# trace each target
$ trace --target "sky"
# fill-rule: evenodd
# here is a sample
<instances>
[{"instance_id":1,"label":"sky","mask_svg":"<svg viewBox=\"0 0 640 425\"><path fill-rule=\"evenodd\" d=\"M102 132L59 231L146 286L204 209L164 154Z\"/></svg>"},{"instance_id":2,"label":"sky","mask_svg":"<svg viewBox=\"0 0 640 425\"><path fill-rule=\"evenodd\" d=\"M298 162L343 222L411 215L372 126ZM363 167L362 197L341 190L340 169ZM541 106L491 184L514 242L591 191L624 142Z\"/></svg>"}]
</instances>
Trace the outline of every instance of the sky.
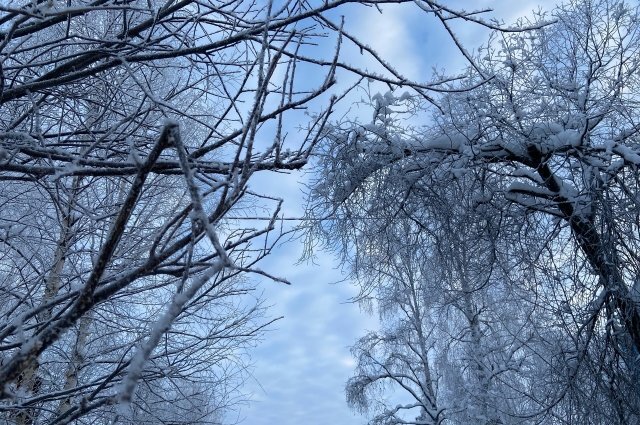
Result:
<instances>
[{"instance_id":1,"label":"sky","mask_svg":"<svg viewBox=\"0 0 640 425\"><path fill-rule=\"evenodd\" d=\"M260 282L271 317L284 317L272 326L260 345L252 352L252 376L246 387L252 401L242 408L237 419L252 425L325 425L362 425L367 419L350 410L345 402L344 387L355 365L349 350L359 336L377 328L377 319L360 310L359 305L349 302L356 290L344 281L344 274L332 254L319 252L314 264L299 262L303 247L301 241L292 241L278 248L261 266L264 270L286 278L293 283L289 286L268 281ZM340 11L345 17L345 27L357 35L409 78L421 81L428 80L432 66L452 73L466 65L463 58L435 21L427 19L413 4L403 6L385 6L381 15L375 8L352 5ZM538 8L548 9L557 2L551 0L447 0L446 5L475 9L491 8L495 10L488 15L510 23ZM254 188L285 198L285 213L292 218L303 214L303 183L307 177L304 173L277 176L277 186L268 177L256 182ZM487 31L475 25L465 24L456 26L456 34L468 48L475 47L487 37Z\"/></svg>"}]
</instances>

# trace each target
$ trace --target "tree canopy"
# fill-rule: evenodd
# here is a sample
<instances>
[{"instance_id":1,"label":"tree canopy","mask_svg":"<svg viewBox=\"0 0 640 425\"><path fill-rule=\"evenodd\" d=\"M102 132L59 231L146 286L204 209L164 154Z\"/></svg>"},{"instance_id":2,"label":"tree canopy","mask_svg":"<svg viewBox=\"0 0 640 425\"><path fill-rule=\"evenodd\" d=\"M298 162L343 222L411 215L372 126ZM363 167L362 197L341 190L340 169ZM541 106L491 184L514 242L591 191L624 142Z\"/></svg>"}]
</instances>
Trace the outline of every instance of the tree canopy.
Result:
<instances>
[{"instance_id":1,"label":"tree canopy","mask_svg":"<svg viewBox=\"0 0 640 425\"><path fill-rule=\"evenodd\" d=\"M640 413L638 381L640 345L640 309L638 305L639 236L638 171L640 160L639 70L640 23L638 7L617 1L574 1L538 18L555 22L529 32L512 34L498 33L475 56L467 79L450 84L451 92L436 98L437 108L427 107L410 95L400 95L393 91L371 97L372 120L368 123L348 119L334 124L322 144L318 177L309 194L313 233L343 255L365 299L374 299L386 324L380 333L363 339L354 348L359 361L355 376L346 387L349 402L373 413L372 424L506 423L636 423ZM379 394L388 384L407 396L405 405L389 406ZM399 313L386 316L391 305ZM416 344L425 333L427 343ZM419 345L426 346L426 354L420 354Z\"/></svg>"}]
</instances>

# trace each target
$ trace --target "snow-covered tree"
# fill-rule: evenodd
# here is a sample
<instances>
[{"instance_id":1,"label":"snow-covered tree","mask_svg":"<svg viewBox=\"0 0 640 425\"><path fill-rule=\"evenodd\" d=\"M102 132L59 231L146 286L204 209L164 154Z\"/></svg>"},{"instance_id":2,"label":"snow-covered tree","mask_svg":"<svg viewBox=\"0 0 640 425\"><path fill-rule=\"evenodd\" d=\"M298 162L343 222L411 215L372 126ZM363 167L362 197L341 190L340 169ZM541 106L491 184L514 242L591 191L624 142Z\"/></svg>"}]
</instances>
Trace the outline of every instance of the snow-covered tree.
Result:
<instances>
[{"instance_id":1,"label":"snow-covered tree","mask_svg":"<svg viewBox=\"0 0 640 425\"><path fill-rule=\"evenodd\" d=\"M398 235L390 232L382 237L388 242L370 246L358 273L385 282L366 294L367 301L375 300L380 307L380 315L383 325L379 332L371 332L359 340L352 350L357 362L356 374L348 381L346 390L348 403L359 411L373 415L372 424L389 424L408 416L420 416L423 423L440 424L445 418L439 395L439 378L433 364L433 309L428 308L437 304L437 300L428 297L430 283L428 266L429 260L419 243L407 228L403 240L388 240ZM392 388L403 393L407 399L403 404L390 404L378 399L377 395L386 388Z\"/></svg>"},{"instance_id":2,"label":"snow-covered tree","mask_svg":"<svg viewBox=\"0 0 640 425\"><path fill-rule=\"evenodd\" d=\"M473 207L477 199L475 181L467 178L438 187L411 183L421 196L403 199L401 207L390 190L387 203L350 203L348 210L350 216L340 242L357 237L356 256L352 261L353 277L361 286L360 301L377 306L382 328L362 338L353 348L357 369L347 385L347 399L352 406L372 416L371 424L405 423L426 424L451 423L506 423L527 411L531 404L525 389L537 378L532 372L543 359L538 353L547 349L549 337L541 338L538 326L543 315L525 302L533 297L528 288L520 288L504 270L510 261L500 254L502 241L496 240L498 226L507 225L500 216ZM389 189L371 181L371 189L379 195ZM526 270L519 270L519 278L526 277ZM391 398L379 397L389 390Z\"/></svg>"},{"instance_id":3,"label":"snow-covered tree","mask_svg":"<svg viewBox=\"0 0 640 425\"><path fill-rule=\"evenodd\" d=\"M371 271L362 267L363 258L380 249L399 253L403 238L383 249L381 235L400 222L413 222L415 233L427 235L423 247L441 256L428 268L444 271L443 278L429 277L434 301L446 296L455 281L469 286L457 298L468 305L460 309L470 342L478 341L472 355L466 354L453 332L450 336L452 350L434 348L433 360L441 356L444 363L431 374L453 383L457 378L461 390L472 380L488 391L466 398L466 411L481 412L489 402L495 414L456 420L455 407L450 418L457 423L635 423L640 412L638 380L640 345L640 308L634 295L640 264L640 247L637 167L640 163L640 16L637 6L614 0L596 2L575 0L543 17L555 23L526 33L496 34L486 48L481 49L467 79L449 87L460 91L437 98L437 111L426 120L421 114L422 106L410 96L388 93L372 97L373 120L368 123L345 121L335 124L327 135L320 164L321 174L312 192L312 217L325 219L318 228L329 243L353 260L354 274L365 282L389 287L391 279L371 279ZM447 398L462 396L460 391L447 394ZM452 196L457 185L462 189L457 198ZM502 394L502 404L493 396ZM458 208L450 203L458 198Z\"/></svg>"}]
</instances>

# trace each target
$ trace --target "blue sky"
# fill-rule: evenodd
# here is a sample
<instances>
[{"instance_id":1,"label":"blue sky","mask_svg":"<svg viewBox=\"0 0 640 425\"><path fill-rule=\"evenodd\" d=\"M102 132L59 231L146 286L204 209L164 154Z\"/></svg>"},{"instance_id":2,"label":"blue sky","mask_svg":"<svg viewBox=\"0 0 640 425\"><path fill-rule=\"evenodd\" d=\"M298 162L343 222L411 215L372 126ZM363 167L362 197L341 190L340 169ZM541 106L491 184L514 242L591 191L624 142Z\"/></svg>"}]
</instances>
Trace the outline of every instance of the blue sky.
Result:
<instances>
[{"instance_id":1,"label":"blue sky","mask_svg":"<svg viewBox=\"0 0 640 425\"><path fill-rule=\"evenodd\" d=\"M329 253L319 253L316 264L297 264L302 250L301 242L290 242L273 253L261 267L267 271L287 278L293 285L287 286L268 281L260 282L272 317L284 316L266 335L261 345L253 351L253 378L246 384L253 401L242 409L239 418L252 425L325 425L354 425L366 423L366 419L353 413L345 404L344 385L355 365L348 349L359 336L377 327L377 320L361 311L357 305L347 302L356 292L344 279L338 264ZM386 6L382 15L375 9L352 5L338 12L345 15L345 27L357 35L410 79L428 81L433 66L453 73L465 64L458 51L435 21L426 19L412 3L404 6ZM445 4L470 9L492 8L496 11L489 15L509 23L539 7L548 8L557 2L550 0L517 1L512 0L449 0ZM306 178L304 173L277 176L277 186L269 177L256 182L254 187L285 199L285 213L290 216L301 216L303 209L302 181ZM467 46L473 47L486 38L488 32L479 27L466 24L457 26L457 34ZM354 62L362 59L354 56Z\"/></svg>"}]
</instances>

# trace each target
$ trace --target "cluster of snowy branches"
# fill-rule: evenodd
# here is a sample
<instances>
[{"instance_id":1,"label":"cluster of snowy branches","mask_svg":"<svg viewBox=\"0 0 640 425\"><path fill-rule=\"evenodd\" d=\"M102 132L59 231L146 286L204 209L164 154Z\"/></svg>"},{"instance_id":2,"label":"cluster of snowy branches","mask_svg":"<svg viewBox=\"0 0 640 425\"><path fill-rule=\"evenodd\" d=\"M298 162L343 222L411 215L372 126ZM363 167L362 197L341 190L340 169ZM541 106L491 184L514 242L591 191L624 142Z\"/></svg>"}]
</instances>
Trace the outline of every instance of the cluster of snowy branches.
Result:
<instances>
[{"instance_id":1,"label":"cluster of snowy branches","mask_svg":"<svg viewBox=\"0 0 640 425\"><path fill-rule=\"evenodd\" d=\"M347 119L332 125L322 146L318 178L311 191L310 210L314 235L342 254L361 290L361 300L377 306L383 328L362 338L353 349L358 362L355 374L346 386L349 404L371 416L371 424L511 424L530 423L631 424L640 421L640 203L640 12L637 7L617 0L593 1L574 0L539 18L553 23L525 33L498 33L474 56L467 78L448 87L455 92L436 98L437 110L427 119L424 112L431 110L412 97L391 92L371 98L372 120L364 123Z\"/></svg>"}]
</instances>

